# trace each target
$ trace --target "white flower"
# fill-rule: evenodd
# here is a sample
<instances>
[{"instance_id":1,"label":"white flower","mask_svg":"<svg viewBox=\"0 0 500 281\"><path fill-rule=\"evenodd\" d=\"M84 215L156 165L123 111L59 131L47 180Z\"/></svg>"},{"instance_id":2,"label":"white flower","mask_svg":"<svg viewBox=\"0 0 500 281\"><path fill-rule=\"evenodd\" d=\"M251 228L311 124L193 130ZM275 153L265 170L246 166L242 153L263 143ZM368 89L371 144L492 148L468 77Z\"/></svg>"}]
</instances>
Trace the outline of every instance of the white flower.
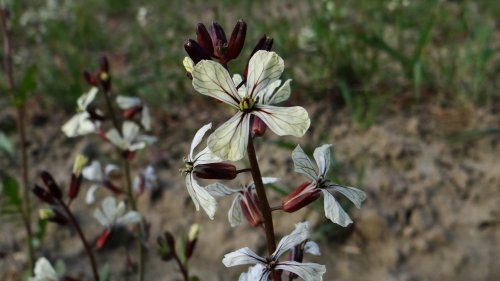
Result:
<instances>
[{"instance_id":1,"label":"white flower","mask_svg":"<svg viewBox=\"0 0 500 281\"><path fill-rule=\"evenodd\" d=\"M97 189L101 186L106 186L115 191L116 188L112 185L109 179L110 174L115 173L119 173L119 169L117 165L109 164L103 169L99 161L94 160L91 164L82 169L82 174L83 178L93 183L90 187L87 193L86 198L86 203L90 204L94 203L95 199L94 194Z\"/></svg>"},{"instance_id":2,"label":"white flower","mask_svg":"<svg viewBox=\"0 0 500 281\"><path fill-rule=\"evenodd\" d=\"M244 273L241 274L238 280L239 281L267 281L266 279L262 279L265 268L263 265L259 264L256 265L251 267L249 267L248 272Z\"/></svg>"},{"instance_id":3,"label":"white flower","mask_svg":"<svg viewBox=\"0 0 500 281\"><path fill-rule=\"evenodd\" d=\"M204 135L211 127L211 123L205 125L197 131L191 145L189 156L185 160L185 166L181 170L181 172L185 178L187 188L188 192L194 203L197 211L199 211L200 204L211 220L213 219L217 207L217 203L213 196L203 187L199 185L195 178L193 171L197 165L221 162L221 159L215 155L211 153L208 147L199 152L198 154L194 155L194 150L200 143Z\"/></svg>"},{"instance_id":4,"label":"white flower","mask_svg":"<svg viewBox=\"0 0 500 281\"><path fill-rule=\"evenodd\" d=\"M140 134L140 127L133 122L129 121L124 121L122 127L122 136L114 127L106 133L106 136L109 141L121 149L125 151L134 151L145 148L148 144L149 145L153 143L158 139L156 137L142 134Z\"/></svg>"},{"instance_id":5,"label":"white flower","mask_svg":"<svg viewBox=\"0 0 500 281\"><path fill-rule=\"evenodd\" d=\"M117 205L114 197L106 197L102 202L102 209L96 209L94 213L94 217L98 220L100 224L110 229L117 226L122 226L126 225L139 223L141 221L141 217L139 213L135 211L130 211L126 213L125 204L123 201Z\"/></svg>"},{"instance_id":6,"label":"white flower","mask_svg":"<svg viewBox=\"0 0 500 281\"><path fill-rule=\"evenodd\" d=\"M309 227L307 222L305 222L296 224L295 230L290 234L282 238L273 254L269 257L265 258L259 256L253 251L246 247L231 253L225 255L223 261L223 262L226 267L230 267L238 265L253 264L257 264L256 274L252 270L253 280L263 281L268 280L269 276L273 270L283 270L294 273L306 281L322 281L322 277L326 270L325 266L314 263L301 263L293 261L279 261L280 256L305 240L309 238Z\"/></svg>"},{"instance_id":7,"label":"white flower","mask_svg":"<svg viewBox=\"0 0 500 281\"><path fill-rule=\"evenodd\" d=\"M301 107L278 107L270 105L285 101L290 97L290 80L288 80L277 90L281 83L280 76L284 69L284 62L275 52L258 51L250 59L245 89L236 90L237 85L223 66L213 61L203 60L196 64L193 71L193 86L199 93L212 97L228 104L239 111L233 117L217 129L208 139L208 147L215 154L223 159L235 161L245 157L249 134L251 114L257 116L274 132L279 135L289 135L301 137L309 127L310 121L307 111Z\"/></svg>"},{"instance_id":8,"label":"white flower","mask_svg":"<svg viewBox=\"0 0 500 281\"><path fill-rule=\"evenodd\" d=\"M222 197L229 196L233 194L237 194L234 199L228 212L228 219L230 223L231 227L235 227L241 224L244 217L242 208L240 202L243 200L247 200L246 193L250 193L252 189L255 189L255 185L253 181L252 183L242 187L241 189L234 189L227 187L221 183L217 183L206 186L206 190L214 197ZM263 177L262 180L264 184L274 183L279 180L278 178L268 177Z\"/></svg>"},{"instance_id":9,"label":"white flower","mask_svg":"<svg viewBox=\"0 0 500 281\"><path fill-rule=\"evenodd\" d=\"M300 146L297 146L292 153L292 157L295 167L295 171L306 175L311 180L311 184L294 198L297 198L306 194L316 192L320 189L324 197L324 204L325 216L333 222L345 227L353 222L351 219L341 206L330 193L329 191L335 191L340 193L347 197L357 208L361 208L361 204L366 198L366 194L362 191L353 187L343 186L329 182L325 177L329 169L331 159L330 150L331 144L325 144L316 148L314 154L318 170L315 169L309 158L303 151Z\"/></svg>"},{"instance_id":10,"label":"white flower","mask_svg":"<svg viewBox=\"0 0 500 281\"><path fill-rule=\"evenodd\" d=\"M121 96L117 96L116 101L118 105L119 108L123 110L127 110L135 107L139 107L141 110L141 121L140 121L142 125L146 131L150 131L151 129L151 119L148 107L142 103L141 99L136 97Z\"/></svg>"},{"instance_id":11,"label":"white flower","mask_svg":"<svg viewBox=\"0 0 500 281\"><path fill-rule=\"evenodd\" d=\"M59 280L59 276L57 274L55 270L50 263L45 257L42 257L37 260L34 270L34 276L29 278L28 280L31 281L57 281Z\"/></svg>"},{"instance_id":12,"label":"white flower","mask_svg":"<svg viewBox=\"0 0 500 281\"><path fill-rule=\"evenodd\" d=\"M95 98L98 92L98 87L92 87L89 92L82 95L77 101L77 113L68 121L62 126L62 130L67 137L74 137L84 135L95 132L100 125L98 121L93 122L90 118L90 115L87 110L87 108Z\"/></svg>"},{"instance_id":13,"label":"white flower","mask_svg":"<svg viewBox=\"0 0 500 281\"><path fill-rule=\"evenodd\" d=\"M156 188L157 188L158 185L157 180L157 176L155 170L152 165L148 165L141 174L135 177L133 181L133 189L138 192L142 192L145 189L151 191Z\"/></svg>"}]
</instances>

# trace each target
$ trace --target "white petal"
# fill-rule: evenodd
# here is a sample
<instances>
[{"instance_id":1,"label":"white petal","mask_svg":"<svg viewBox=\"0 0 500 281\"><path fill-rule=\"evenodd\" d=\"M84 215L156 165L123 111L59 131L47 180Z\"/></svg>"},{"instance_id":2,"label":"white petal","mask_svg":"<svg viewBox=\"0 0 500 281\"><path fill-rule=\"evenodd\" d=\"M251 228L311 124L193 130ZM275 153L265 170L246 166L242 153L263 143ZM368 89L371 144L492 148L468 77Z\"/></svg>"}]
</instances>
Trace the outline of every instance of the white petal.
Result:
<instances>
[{"instance_id":1,"label":"white petal","mask_svg":"<svg viewBox=\"0 0 500 281\"><path fill-rule=\"evenodd\" d=\"M211 134L208 139L208 147L214 154L225 160L236 161L241 159L245 156L248 142L249 132L250 114L244 114L240 111Z\"/></svg>"},{"instance_id":2,"label":"white petal","mask_svg":"<svg viewBox=\"0 0 500 281\"><path fill-rule=\"evenodd\" d=\"M284 68L284 63L282 58L278 56L275 52L271 52L265 51L260 50L255 53L250 60L249 63L247 79L247 94L255 98L260 97L262 100L262 96L265 92L265 89L277 80L278 80L283 72Z\"/></svg>"},{"instance_id":3,"label":"white petal","mask_svg":"<svg viewBox=\"0 0 500 281\"><path fill-rule=\"evenodd\" d=\"M289 135L298 137L302 137L309 127L310 125L310 120L307 111L303 108L298 106L292 107L279 107L259 104L256 110L251 113L257 116L275 133L280 136Z\"/></svg>"},{"instance_id":4,"label":"white petal","mask_svg":"<svg viewBox=\"0 0 500 281\"><path fill-rule=\"evenodd\" d=\"M94 212L94 218L96 218L99 222L102 225L106 227L110 227L112 225L112 221L109 220L100 209L96 209Z\"/></svg>"},{"instance_id":5,"label":"white petal","mask_svg":"<svg viewBox=\"0 0 500 281\"><path fill-rule=\"evenodd\" d=\"M309 241L305 244L304 249L304 253L306 253L318 256L321 255L318 244L316 242L312 241Z\"/></svg>"},{"instance_id":6,"label":"white petal","mask_svg":"<svg viewBox=\"0 0 500 281\"><path fill-rule=\"evenodd\" d=\"M120 135L118 131L114 128L112 128L106 133L106 137L110 142L118 147L123 150L127 150L129 146L129 142L128 144Z\"/></svg>"},{"instance_id":7,"label":"white petal","mask_svg":"<svg viewBox=\"0 0 500 281\"><path fill-rule=\"evenodd\" d=\"M149 109L147 106L143 106L143 108L141 114L141 123L144 128L146 131L150 131L151 129L151 118Z\"/></svg>"},{"instance_id":8,"label":"white petal","mask_svg":"<svg viewBox=\"0 0 500 281\"><path fill-rule=\"evenodd\" d=\"M265 259L259 256L254 252L247 247L245 247L233 252L229 253L225 255L222 262L226 267L230 267L239 265L252 264L259 264L259 263L263 264L267 261Z\"/></svg>"},{"instance_id":9,"label":"white petal","mask_svg":"<svg viewBox=\"0 0 500 281\"><path fill-rule=\"evenodd\" d=\"M212 123L208 123L199 129L196 133L193 139L190 150L190 154L189 155L190 159L189 160L193 161L194 150L199 144L202 140L207 131L211 129Z\"/></svg>"},{"instance_id":10,"label":"white petal","mask_svg":"<svg viewBox=\"0 0 500 281\"><path fill-rule=\"evenodd\" d=\"M328 171L330 166L331 158L331 154L330 150L331 144L325 144L321 146L316 148L314 152L314 157L318 166L319 170L320 176L324 177Z\"/></svg>"},{"instance_id":11,"label":"white petal","mask_svg":"<svg viewBox=\"0 0 500 281\"><path fill-rule=\"evenodd\" d=\"M122 129L123 139L129 143L130 143L137 138L138 134L139 134L140 128L138 125L133 122L129 121L125 121L122 125Z\"/></svg>"},{"instance_id":12,"label":"white petal","mask_svg":"<svg viewBox=\"0 0 500 281\"><path fill-rule=\"evenodd\" d=\"M239 194L238 194L233 201L231 206L228 212L228 219L231 226L231 227L235 227L241 224L241 223L243 219L243 213L240 202L242 198L243 197Z\"/></svg>"},{"instance_id":13,"label":"white petal","mask_svg":"<svg viewBox=\"0 0 500 281\"><path fill-rule=\"evenodd\" d=\"M306 281L322 281L323 274L326 272L326 266L314 263L302 263L291 261L285 261L277 263L276 269L280 269L295 273L300 277Z\"/></svg>"},{"instance_id":14,"label":"white petal","mask_svg":"<svg viewBox=\"0 0 500 281\"><path fill-rule=\"evenodd\" d=\"M121 202L117 204L116 208L114 209L113 216L113 221L116 221L120 217L121 217L125 214L126 208L125 204L122 200Z\"/></svg>"},{"instance_id":15,"label":"white petal","mask_svg":"<svg viewBox=\"0 0 500 281\"><path fill-rule=\"evenodd\" d=\"M238 281L267 281L269 277L270 273L263 265L259 264L256 265L249 268L247 273L242 273L239 278Z\"/></svg>"},{"instance_id":16,"label":"white petal","mask_svg":"<svg viewBox=\"0 0 500 281\"><path fill-rule=\"evenodd\" d=\"M107 219L113 222L114 222L117 206L116 201L114 197L108 196L102 202L102 208L103 212Z\"/></svg>"},{"instance_id":17,"label":"white petal","mask_svg":"<svg viewBox=\"0 0 500 281\"><path fill-rule=\"evenodd\" d=\"M191 73L192 73L194 65L194 64L193 60L189 57L185 57L183 61L183 65L186 71L186 72Z\"/></svg>"},{"instance_id":18,"label":"white petal","mask_svg":"<svg viewBox=\"0 0 500 281\"><path fill-rule=\"evenodd\" d=\"M324 197L324 204L325 216L333 222L340 225L344 227L348 226L352 221L348 215L342 208L341 206L330 193L326 190L322 190Z\"/></svg>"},{"instance_id":19,"label":"white petal","mask_svg":"<svg viewBox=\"0 0 500 281\"><path fill-rule=\"evenodd\" d=\"M85 111L90 104L95 98L98 92L98 88L96 87L92 87L89 91L78 98L77 102L78 110L83 111Z\"/></svg>"},{"instance_id":20,"label":"white petal","mask_svg":"<svg viewBox=\"0 0 500 281\"><path fill-rule=\"evenodd\" d=\"M209 217L209 218L213 220L217 207L217 203L214 197L213 197L201 186L197 182L191 174L186 176L186 185L189 193L195 205L197 211L199 211L200 204Z\"/></svg>"},{"instance_id":21,"label":"white petal","mask_svg":"<svg viewBox=\"0 0 500 281\"><path fill-rule=\"evenodd\" d=\"M283 237L280 241L275 251L272 256L275 261L283 254L290 249L301 243L301 242L309 238L309 226L307 222L297 223L295 230L290 234Z\"/></svg>"},{"instance_id":22,"label":"white petal","mask_svg":"<svg viewBox=\"0 0 500 281\"><path fill-rule=\"evenodd\" d=\"M262 177L263 184L267 184L274 183L280 180L278 179L280 178L270 177ZM255 183L253 182L248 185L249 188L255 188Z\"/></svg>"},{"instance_id":23,"label":"white petal","mask_svg":"<svg viewBox=\"0 0 500 281\"><path fill-rule=\"evenodd\" d=\"M89 119L90 116L88 112L84 111L76 114L62 126L62 130L67 137L73 137L80 136L88 134L95 132L98 126L98 123L95 123Z\"/></svg>"},{"instance_id":24,"label":"white petal","mask_svg":"<svg viewBox=\"0 0 500 281\"><path fill-rule=\"evenodd\" d=\"M107 164L105 167L105 175L108 176L112 173L116 172L120 172L120 168L116 165L112 164Z\"/></svg>"},{"instance_id":25,"label":"white petal","mask_svg":"<svg viewBox=\"0 0 500 281\"><path fill-rule=\"evenodd\" d=\"M95 192L99 187L99 185L95 184L88 189L86 196L86 198L85 200L87 204L92 204L96 201L95 200L94 194Z\"/></svg>"},{"instance_id":26,"label":"white petal","mask_svg":"<svg viewBox=\"0 0 500 281\"><path fill-rule=\"evenodd\" d=\"M348 198L358 209L361 207L361 203L366 199L366 193L361 190L353 187L343 186L335 184L329 186L329 189L332 189L342 194Z\"/></svg>"},{"instance_id":27,"label":"white petal","mask_svg":"<svg viewBox=\"0 0 500 281\"><path fill-rule=\"evenodd\" d=\"M99 161L94 160L90 165L83 168L82 171L82 175L84 179L91 181L99 182L103 182L104 180L103 174L102 167Z\"/></svg>"},{"instance_id":28,"label":"white petal","mask_svg":"<svg viewBox=\"0 0 500 281\"><path fill-rule=\"evenodd\" d=\"M134 211L129 211L123 216L119 217L116 221L115 225L119 226L122 225L127 225L139 223L141 220L141 216L138 212Z\"/></svg>"},{"instance_id":29,"label":"white petal","mask_svg":"<svg viewBox=\"0 0 500 281\"><path fill-rule=\"evenodd\" d=\"M208 147L206 147L206 148L199 152L192 160L194 163L194 165L195 167L200 164L206 164L218 162L222 162L222 159L216 155L212 153Z\"/></svg>"},{"instance_id":30,"label":"white petal","mask_svg":"<svg viewBox=\"0 0 500 281\"><path fill-rule=\"evenodd\" d=\"M239 99L237 91L232 79L226 69L220 64L213 61L203 60L196 64L192 73L193 79L192 83L195 90L201 94L209 96L224 102L238 109L239 107Z\"/></svg>"},{"instance_id":31,"label":"white petal","mask_svg":"<svg viewBox=\"0 0 500 281\"><path fill-rule=\"evenodd\" d=\"M118 97L117 95L116 101L120 109L124 110L137 106L141 105L142 102L141 102L140 98L135 97L123 96L119 95Z\"/></svg>"},{"instance_id":32,"label":"white petal","mask_svg":"<svg viewBox=\"0 0 500 281\"><path fill-rule=\"evenodd\" d=\"M224 197L230 195L234 193L237 193L241 190L233 189L232 189L220 183L215 183L207 186L204 188L214 197Z\"/></svg>"},{"instance_id":33,"label":"white petal","mask_svg":"<svg viewBox=\"0 0 500 281\"><path fill-rule=\"evenodd\" d=\"M238 74L234 74L232 78L234 83L234 85L239 86L242 81L242 77ZM241 99L245 97L246 95L246 89L245 85L242 85L237 91L240 98Z\"/></svg>"},{"instance_id":34,"label":"white petal","mask_svg":"<svg viewBox=\"0 0 500 281\"><path fill-rule=\"evenodd\" d=\"M291 79L289 79L275 92L274 93L275 88L269 87L269 89L264 98L263 103L264 104L276 104L285 101L290 97L291 91L290 85ZM280 83L274 83L275 84L279 85L281 82L279 79L277 82L279 81Z\"/></svg>"},{"instance_id":35,"label":"white petal","mask_svg":"<svg viewBox=\"0 0 500 281\"><path fill-rule=\"evenodd\" d=\"M292 158L294 163L295 168L295 172L301 173L309 177L311 180L315 181L318 177L318 176L311 162L309 157L307 156L299 145L297 145L297 147L293 150L292 154Z\"/></svg>"},{"instance_id":36,"label":"white petal","mask_svg":"<svg viewBox=\"0 0 500 281\"><path fill-rule=\"evenodd\" d=\"M34 270L35 278L34 280L47 281L55 281L59 280L58 276L57 276L56 272L50 263L46 258L42 257L37 260Z\"/></svg>"},{"instance_id":37,"label":"white petal","mask_svg":"<svg viewBox=\"0 0 500 281\"><path fill-rule=\"evenodd\" d=\"M135 192L139 192L141 191L140 189L141 181L142 181L140 176L135 176L132 183L133 189Z\"/></svg>"}]
</instances>

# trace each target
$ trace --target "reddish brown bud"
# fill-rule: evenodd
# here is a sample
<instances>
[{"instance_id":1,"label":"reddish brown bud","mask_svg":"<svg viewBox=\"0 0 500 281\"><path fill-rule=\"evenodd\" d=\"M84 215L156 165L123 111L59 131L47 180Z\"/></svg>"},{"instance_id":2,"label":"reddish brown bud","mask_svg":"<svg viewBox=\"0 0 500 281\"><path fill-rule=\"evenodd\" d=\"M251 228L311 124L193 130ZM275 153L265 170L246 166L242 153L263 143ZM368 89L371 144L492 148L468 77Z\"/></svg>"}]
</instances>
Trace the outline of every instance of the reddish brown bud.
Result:
<instances>
[{"instance_id":1,"label":"reddish brown bud","mask_svg":"<svg viewBox=\"0 0 500 281\"><path fill-rule=\"evenodd\" d=\"M142 111L143 107L142 105L137 105L139 106L136 106L129 108L123 112L123 118L127 120L129 120L133 118L136 114Z\"/></svg>"},{"instance_id":2,"label":"reddish brown bud","mask_svg":"<svg viewBox=\"0 0 500 281\"><path fill-rule=\"evenodd\" d=\"M96 76L87 71L85 71L84 70L83 75L87 83L93 86L97 86L97 80Z\"/></svg>"},{"instance_id":3,"label":"reddish brown bud","mask_svg":"<svg viewBox=\"0 0 500 281\"><path fill-rule=\"evenodd\" d=\"M120 194L124 192L119 188L114 185L111 181L106 181L105 183L104 181L104 186L110 190L115 194Z\"/></svg>"},{"instance_id":4,"label":"reddish brown bud","mask_svg":"<svg viewBox=\"0 0 500 281\"><path fill-rule=\"evenodd\" d=\"M188 238L185 250L185 255L188 260L192 255L193 255L195 246L196 246L197 240L200 232L200 228L199 224L194 224L192 225L191 226L188 234Z\"/></svg>"},{"instance_id":5,"label":"reddish brown bud","mask_svg":"<svg viewBox=\"0 0 500 281\"><path fill-rule=\"evenodd\" d=\"M97 247L98 250L102 249L105 245L108 240L109 236L110 238L111 230L107 228L100 234L100 235L96 243Z\"/></svg>"},{"instance_id":6,"label":"reddish brown bud","mask_svg":"<svg viewBox=\"0 0 500 281\"><path fill-rule=\"evenodd\" d=\"M259 201L256 195L251 193L252 192L244 191L243 196L243 197L240 202L240 205L242 209L243 213L245 217L251 226L255 227L259 226L263 223L262 214L259 208Z\"/></svg>"},{"instance_id":7,"label":"reddish brown bud","mask_svg":"<svg viewBox=\"0 0 500 281\"><path fill-rule=\"evenodd\" d=\"M185 43L184 47L189 56L193 61L196 64L202 60L210 60L210 55L195 41L191 39L189 39L187 43Z\"/></svg>"},{"instance_id":8,"label":"reddish brown bud","mask_svg":"<svg viewBox=\"0 0 500 281\"><path fill-rule=\"evenodd\" d=\"M234 59L238 57L243 47L245 41L247 28L246 23L242 20L240 19L235 26L232 33L228 44L227 51L225 57L226 61L228 61Z\"/></svg>"},{"instance_id":9,"label":"reddish brown bud","mask_svg":"<svg viewBox=\"0 0 500 281\"><path fill-rule=\"evenodd\" d=\"M32 188L32 192L41 200L47 203L52 205L56 203L55 202L54 198L50 192L49 192L45 189L37 185L36 185Z\"/></svg>"},{"instance_id":10,"label":"reddish brown bud","mask_svg":"<svg viewBox=\"0 0 500 281\"><path fill-rule=\"evenodd\" d=\"M109 62L106 56L101 56L99 61L100 67L100 72L104 72L108 73L109 71Z\"/></svg>"},{"instance_id":11,"label":"reddish brown bud","mask_svg":"<svg viewBox=\"0 0 500 281\"><path fill-rule=\"evenodd\" d=\"M196 26L196 30L197 40L200 46L209 54L213 54L214 51L213 46L212 40L210 35L204 24L200 23Z\"/></svg>"},{"instance_id":12,"label":"reddish brown bud","mask_svg":"<svg viewBox=\"0 0 500 281\"><path fill-rule=\"evenodd\" d=\"M62 197L62 192L60 188L54 180L50 173L46 172L47 171L42 171L40 175L45 185L49 190L52 196L58 199L61 199Z\"/></svg>"},{"instance_id":13,"label":"reddish brown bud","mask_svg":"<svg viewBox=\"0 0 500 281\"><path fill-rule=\"evenodd\" d=\"M210 34L212 41L214 50L217 51L217 48L222 46L226 46L227 42L226 36L224 31L222 27L215 21L213 21L211 26L210 27Z\"/></svg>"},{"instance_id":14,"label":"reddish brown bud","mask_svg":"<svg viewBox=\"0 0 500 281\"><path fill-rule=\"evenodd\" d=\"M266 131L267 127L267 126L260 118L256 116L252 116L252 127L251 131L253 136L256 137L260 137L264 135Z\"/></svg>"},{"instance_id":15,"label":"reddish brown bud","mask_svg":"<svg viewBox=\"0 0 500 281\"><path fill-rule=\"evenodd\" d=\"M74 174L72 174L71 179L68 195L70 199L72 199L76 198L79 192L82 180L82 176L77 176Z\"/></svg>"},{"instance_id":16,"label":"reddish brown bud","mask_svg":"<svg viewBox=\"0 0 500 281\"><path fill-rule=\"evenodd\" d=\"M196 176L200 178L207 179L212 179L229 180L234 179L237 175L237 171L235 166L231 164L225 163L211 163L209 164L200 164L195 166L193 171Z\"/></svg>"},{"instance_id":17,"label":"reddish brown bud","mask_svg":"<svg viewBox=\"0 0 500 281\"><path fill-rule=\"evenodd\" d=\"M316 184L309 182L305 182L298 187L291 193L282 200L282 205L283 211L288 212L294 212L306 206L320 197L320 193L321 193L320 189L316 188Z\"/></svg>"}]
</instances>

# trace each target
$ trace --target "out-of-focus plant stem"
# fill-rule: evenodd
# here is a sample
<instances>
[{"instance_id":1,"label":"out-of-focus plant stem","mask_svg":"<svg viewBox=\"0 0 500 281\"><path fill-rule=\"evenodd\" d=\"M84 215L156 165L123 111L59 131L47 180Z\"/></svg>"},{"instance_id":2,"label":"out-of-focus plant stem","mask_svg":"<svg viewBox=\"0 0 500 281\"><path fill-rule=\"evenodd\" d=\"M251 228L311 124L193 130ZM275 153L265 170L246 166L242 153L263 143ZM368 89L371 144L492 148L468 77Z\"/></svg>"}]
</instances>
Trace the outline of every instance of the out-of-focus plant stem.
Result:
<instances>
[{"instance_id":1,"label":"out-of-focus plant stem","mask_svg":"<svg viewBox=\"0 0 500 281\"><path fill-rule=\"evenodd\" d=\"M33 236L31 226L31 217L30 196L29 181L28 177L29 171L28 156L26 144L25 125L25 101L19 98L19 102L16 102L16 89L13 76L12 55L12 51L9 34L8 20L8 11L2 7L0 9L1 25L1 29L3 41L4 53L4 68L11 92L12 98L16 107L17 114L16 118L16 122L20 148L21 152L21 175L23 187L23 205L21 215L27 234L27 242L30 272L34 267L34 251L32 242Z\"/></svg>"}]
</instances>

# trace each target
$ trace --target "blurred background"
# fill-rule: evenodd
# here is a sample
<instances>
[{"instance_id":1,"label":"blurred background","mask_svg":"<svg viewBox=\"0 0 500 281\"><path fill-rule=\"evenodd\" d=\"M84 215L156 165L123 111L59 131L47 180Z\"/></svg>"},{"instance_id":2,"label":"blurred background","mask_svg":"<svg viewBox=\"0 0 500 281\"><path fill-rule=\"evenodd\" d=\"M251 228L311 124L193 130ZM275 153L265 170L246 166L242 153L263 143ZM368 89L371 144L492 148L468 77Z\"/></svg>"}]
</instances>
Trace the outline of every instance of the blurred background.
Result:
<instances>
[{"instance_id":1,"label":"blurred background","mask_svg":"<svg viewBox=\"0 0 500 281\"><path fill-rule=\"evenodd\" d=\"M274 49L285 61L284 79L291 78L293 95L287 104L304 106L311 116L312 126L304 138L278 138L269 132L257 145L264 175L283 178L273 189L271 201L280 202L281 194L299 185L305 179L292 174L291 151L298 142L310 153L322 143L332 143L334 159L330 178L344 184L363 188L368 197L361 209L349 209L355 224L346 229L337 228L323 217L321 204L291 215L276 213L277 236L288 234L299 220L309 219L313 224L314 238L319 242L323 255L309 260L328 265L325 280L396 280L413 281L436 280L500 280L500 234L500 4L496 1L393 0L363 1L235 1L29 0L0 0L0 4L10 10L15 81L27 81L21 86L29 89L27 120L32 183L40 170L49 170L62 182L67 182L72 160L77 153L91 150L96 158L105 159L112 149L92 137L66 139L59 128L73 114L76 99L89 88L82 76L83 69L96 70L101 54L109 57L115 93L141 97L151 109L153 116L153 131L161 140L134 160L134 171L138 172L151 163L158 171L162 191L160 196L141 195L139 208L152 224L147 280L181 280L172 264L162 263L155 255L155 237L165 230L181 233L194 221L203 224L191 270L203 280L234 280L245 268L225 269L221 262L223 254L245 246L262 252L265 246L259 233L246 224L234 230L227 223L225 213L231 202L222 202L215 221L209 221L204 214L195 211L178 171L195 130L211 121L217 126L231 116L194 91L182 65L185 40L195 37L194 28L199 21L208 25L216 19L229 35L238 19L244 19L248 26L246 42L240 59L229 64L232 73L241 73L254 44L264 34L274 38ZM83 250L72 231L49 226L37 253L66 263L67 273L84 278L89 278ZM18 280L26 264L22 224L14 217L3 214L0 218L0 280ZM0 169L19 176L16 143L15 112L6 96L2 94L0 117ZM127 246L97 253L100 265L108 264L114 280L124 280ZM89 236L95 239L100 234L91 215L96 206L75 202L75 209ZM6 90L6 75L2 69L0 90ZM12 226L20 233L12 236Z\"/></svg>"}]
</instances>

